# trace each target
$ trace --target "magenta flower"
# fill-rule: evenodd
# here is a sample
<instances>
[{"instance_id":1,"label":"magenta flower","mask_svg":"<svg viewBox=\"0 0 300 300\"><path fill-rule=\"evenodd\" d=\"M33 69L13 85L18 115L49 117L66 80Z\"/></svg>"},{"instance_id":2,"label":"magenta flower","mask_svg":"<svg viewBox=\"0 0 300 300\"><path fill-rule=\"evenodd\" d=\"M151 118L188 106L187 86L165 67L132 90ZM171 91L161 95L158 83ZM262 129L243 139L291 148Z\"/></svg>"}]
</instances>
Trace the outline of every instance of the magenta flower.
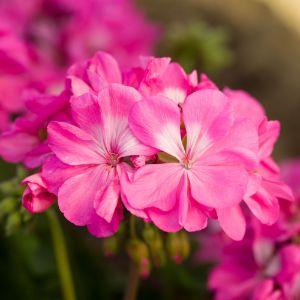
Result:
<instances>
[{"instance_id":1,"label":"magenta flower","mask_svg":"<svg viewBox=\"0 0 300 300\"><path fill-rule=\"evenodd\" d=\"M232 237L238 239L242 238L243 234L235 223L239 220L239 204L246 191L248 179L248 174L243 164L252 162L250 158L245 159L248 149L229 147L225 140L230 136L234 145L234 138L239 139L241 135L235 137L231 130L235 129L232 108L228 99L221 92L214 90L202 90L194 93L187 97L182 107L182 117L186 130L186 148L182 143L180 134L181 116L179 107L170 99L158 96L146 99L135 104L129 116L129 125L135 136L145 144L170 155L174 158L174 162L161 164L151 164L138 169L131 179L123 175L121 184L123 196L130 205L138 210L143 210L152 222L164 231L173 232L184 228L189 231L201 230L206 227L208 215L212 214L214 209L218 210L220 223ZM253 139L248 141L250 145L256 142L256 136L247 133L253 129L243 122L240 129L240 134L244 130L248 138ZM226 221L230 219L231 225Z\"/></svg>"},{"instance_id":2,"label":"magenta flower","mask_svg":"<svg viewBox=\"0 0 300 300\"><path fill-rule=\"evenodd\" d=\"M23 194L22 201L23 206L31 213L39 213L44 211L48 209L54 202L56 198L55 195L48 192L48 189L40 174L39 173L30 176L26 178L21 182L24 184L28 184Z\"/></svg>"},{"instance_id":3,"label":"magenta flower","mask_svg":"<svg viewBox=\"0 0 300 300\"><path fill-rule=\"evenodd\" d=\"M140 91L145 96L165 96L172 100L178 104L182 104L188 95L194 91L197 84L197 74L195 70L189 75L186 74L182 67L178 64L173 62L171 64L171 59L166 57L164 58L145 57L140 60L140 65L131 69L124 74L124 83L134 87Z\"/></svg>"},{"instance_id":4,"label":"magenta flower","mask_svg":"<svg viewBox=\"0 0 300 300\"><path fill-rule=\"evenodd\" d=\"M51 122L48 127L49 143L50 148L61 162L60 166L61 172L56 169L60 167L56 161L48 163L47 170L44 170L45 179L49 184L51 189L51 178L47 180L47 174L60 173L61 183L55 182L53 189L57 189L58 203L60 209L68 220L79 226L87 226L92 234L100 237L112 235L117 229L122 217L122 206L120 200L120 189L119 176L129 167L125 162L125 158L134 155L153 155L153 149L143 145L134 137L128 126L128 113L132 105L141 99L139 93L132 88L114 84L100 91L97 97L92 94L85 94L71 99L71 110L76 126L65 122Z\"/></svg>"},{"instance_id":5,"label":"magenta flower","mask_svg":"<svg viewBox=\"0 0 300 300\"><path fill-rule=\"evenodd\" d=\"M256 158L257 162L254 168L247 167L250 177L249 179L248 190L244 197L245 202L253 214L263 223L269 225L273 224L278 220L280 209L278 199L285 199L291 201L295 200L293 194L289 186L281 181L279 168L271 157L274 145L278 137L280 129L280 125L278 121L268 121L264 111L260 104L252 97L245 92L241 91L234 91L229 89L225 89L224 93L228 96L233 106L235 117L239 119L247 118L255 127L257 131L259 145ZM245 226L244 216L241 214L239 227Z\"/></svg>"},{"instance_id":6,"label":"magenta flower","mask_svg":"<svg viewBox=\"0 0 300 300\"><path fill-rule=\"evenodd\" d=\"M246 237L243 241L227 243L222 250L219 264L214 268L210 274L208 286L215 291L215 300L263 300L267 299L274 300L283 300L298 299L300 288L300 247L295 244L276 244L269 240L262 240L258 243L253 240L253 232L250 228L247 233Z\"/></svg>"},{"instance_id":7,"label":"magenta flower","mask_svg":"<svg viewBox=\"0 0 300 300\"><path fill-rule=\"evenodd\" d=\"M51 154L47 142L46 128L50 120L59 120L71 122L68 110L69 99L67 92L63 92L60 96L35 95L31 96L26 100L26 105L28 112L25 116L17 118L14 124L7 130L0 135L0 154L6 161L14 163L22 162L28 168L34 168L40 166L48 155Z\"/></svg>"}]
</instances>

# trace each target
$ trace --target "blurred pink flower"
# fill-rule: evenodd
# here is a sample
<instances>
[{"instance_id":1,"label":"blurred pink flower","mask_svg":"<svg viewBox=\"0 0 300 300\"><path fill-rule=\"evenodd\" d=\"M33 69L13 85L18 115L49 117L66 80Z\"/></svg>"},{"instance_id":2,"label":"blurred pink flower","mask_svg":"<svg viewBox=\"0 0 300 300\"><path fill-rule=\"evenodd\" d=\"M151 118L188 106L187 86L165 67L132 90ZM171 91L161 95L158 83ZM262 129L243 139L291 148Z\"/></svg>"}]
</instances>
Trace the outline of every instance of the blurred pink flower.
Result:
<instances>
[{"instance_id":1,"label":"blurred pink flower","mask_svg":"<svg viewBox=\"0 0 300 300\"><path fill-rule=\"evenodd\" d=\"M254 235L252 230L248 229L246 237L243 241L227 243L222 250L218 265L211 271L209 278L209 288L215 291L214 299L219 300L263 300L267 299L274 300L285 300L298 299L300 288L300 246L293 244L277 246L271 241L262 240L258 243L253 240Z\"/></svg>"},{"instance_id":2,"label":"blurred pink flower","mask_svg":"<svg viewBox=\"0 0 300 300\"><path fill-rule=\"evenodd\" d=\"M188 76L179 64L172 62L170 58L164 58L144 57L140 59L140 64L132 68L128 71L124 73L124 84L132 86L139 90L143 96L165 96L172 100L178 104L182 104L188 95L194 91L197 84L197 75L196 70L189 75Z\"/></svg>"},{"instance_id":3,"label":"blurred pink flower","mask_svg":"<svg viewBox=\"0 0 300 300\"><path fill-rule=\"evenodd\" d=\"M27 168L35 168L41 165L50 152L47 142L47 137L46 128L49 122L53 120L59 120L71 122L68 110L69 101L68 92L64 92L58 96L39 95L34 94L29 96L26 100L26 106L28 113L24 116L17 118L14 124L7 130L0 135L0 154L6 161L14 163L22 162Z\"/></svg>"}]
</instances>

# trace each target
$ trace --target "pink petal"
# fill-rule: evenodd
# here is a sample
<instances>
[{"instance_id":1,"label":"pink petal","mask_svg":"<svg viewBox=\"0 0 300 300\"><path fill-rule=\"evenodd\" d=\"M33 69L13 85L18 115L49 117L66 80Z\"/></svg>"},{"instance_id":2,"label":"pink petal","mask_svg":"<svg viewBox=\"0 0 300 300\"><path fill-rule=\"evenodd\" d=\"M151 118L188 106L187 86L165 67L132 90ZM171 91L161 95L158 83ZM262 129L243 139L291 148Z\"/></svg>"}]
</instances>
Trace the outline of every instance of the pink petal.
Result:
<instances>
[{"instance_id":1,"label":"pink petal","mask_svg":"<svg viewBox=\"0 0 300 300\"><path fill-rule=\"evenodd\" d=\"M128 181L128 177L122 176L121 181L122 192L124 193L130 205L131 206L136 209L145 209L150 207L154 207L164 211L168 211L174 208L179 196L178 193L178 187L184 171L180 165L175 163L168 163L164 164L157 164L147 165L137 170L132 179Z\"/></svg>"},{"instance_id":2,"label":"pink petal","mask_svg":"<svg viewBox=\"0 0 300 300\"><path fill-rule=\"evenodd\" d=\"M0 137L0 153L4 160L13 163L17 163L23 161L28 153L38 145L39 141L37 137L21 130L16 130L11 132L3 133Z\"/></svg>"},{"instance_id":3,"label":"pink petal","mask_svg":"<svg viewBox=\"0 0 300 300\"><path fill-rule=\"evenodd\" d=\"M188 96L183 106L183 117L187 133L187 153L195 159L201 155L201 154L215 143L227 135L233 123L233 112L227 97L217 90L206 89L206 90L197 91Z\"/></svg>"},{"instance_id":4,"label":"pink petal","mask_svg":"<svg viewBox=\"0 0 300 300\"><path fill-rule=\"evenodd\" d=\"M106 184L107 172L105 166L100 165L98 166L89 168L85 171L77 175L66 180L60 188L58 194L58 203L60 209L64 215L68 220L76 225L83 226L91 223L91 219L95 211L94 206L95 200L98 195L99 188Z\"/></svg>"},{"instance_id":5,"label":"pink petal","mask_svg":"<svg viewBox=\"0 0 300 300\"><path fill-rule=\"evenodd\" d=\"M217 212L219 222L221 227L225 232L228 236L237 241L242 240L245 234L246 228L246 222L243 214L240 207L238 206L233 206L233 207L222 209L218 209Z\"/></svg>"},{"instance_id":6,"label":"pink petal","mask_svg":"<svg viewBox=\"0 0 300 300\"><path fill-rule=\"evenodd\" d=\"M113 217L111 222L109 223L102 218L100 217L94 212L91 217L90 224L87 226L90 233L95 236L100 238L112 236L112 235L118 231L119 225L123 218L123 214L121 204L117 209Z\"/></svg>"},{"instance_id":7,"label":"pink petal","mask_svg":"<svg viewBox=\"0 0 300 300\"><path fill-rule=\"evenodd\" d=\"M75 121L79 127L97 139L99 139L101 135L101 112L98 101L96 97L90 93L86 93L78 97L72 97L70 102L72 110L72 116Z\"/></svg>"},{"instance_id":8,"label":"pink petal","mask_svg":"<svg viewBox=\"0 0 300 300\"><path fill-rule=\"evenodd\" d=\"M212 208L227 208L235 205L242 201L242 199L246 191L248 180L248 174L240 162L240 158L233 153L228 151L225 151L206 157L192 165L189 175L189 181L190 179L192 197L199 203Z\"/></svg>"},{"instance_id":9,"label":"pink petal","mask_svg":"<svg viewBox=\"0 0 300 300\"><path fill-rule=\"evenodd\" d=\"M245 197L244 200L251 211L262 223L270 225L277 221L279 217L280 208L279 205L277 198L275 197L266 190L263 185L262 185L259 190L255 194L250 197Z\"/></svg>"},{"instance_id":10,"label":"pink petal","mask_svg":"<svg viewBox=\"0 0 300 300\"><path fill-rule=\"evenodd\" d=\"M232 90L228 88L225 88L223 92L227 96L228 96L232 104L234 109L235 117L238 119L243 119L245 118L249 120L253 123L256 128L258 128L260 124L265 117L265 113L264 109L260 103L254 98L250 95L244 91L240 90Z\"/></svg>"},{"instance_id":11,"label":"pink petal","mask_svg":"<svg viewBox=\"0 0 300 300\"><path fill-rule=\"evenodd\" d=\"M106 185L101 187L98 192L96 200L94 203L95 210L98 216L102 217L106 222L111 223L113 217L118 203L119 202L120 192L120 187L119 183L118 178L116 178L107 183Z\"/></svg>"},{"instance_id":12,"label":"pink petal","mask_svg":"<svg viewBox=\"0 0 300 300\"><path fill-rule=\"evenodd\" d=\"M132 109L129 116L129 125L135 136L143 143L147 145L163 151L179 159L184 151L180 134L180 112L178 106L170 99L159 96L146 99L135 104Z\"/></svg>"},{"instance_id":13,"label":"pink petal","mask_svg":"<svg viewBox=\"0 0 300 300\"><path fill-rule=\"evenodd\" d=\"M259 131L259 139L260 145L259 154L261 158L264 158L269 156L272 154L274 146L278 138L280 131L280 123L277 121L269 121L265 120L260 126Z\"/></svg>"},{"instance_id":14,"label":"pink petal","mask_svg":"<svg viewBox=\"0 0 300 300\"><path fill-rule=\"evenodd\" d=\"M104 159L99 151L101 151L100 147L97 144L93 137L88 134L81 129L70 124L61 122L51 122L48 126L48 142L51 149L61 161L67 164L71 165L94 164L98 164L105 160Z\"/></svg>"},{"instance_id":15,"label":"pink petal","mask_svg":"<svg viewBox=\"0 0 300 300\"><path fill-rule=\"evenodd\" d=\"M166 232L176 232L182 229L182 225L179 224L179 208L180 207L176 206L174 208L169 211L162 211L158 209L154 208L149 209L148 212L149 217L152 222L160 229Z\"/></svg>"},{"instance_id":16,"label":"pink petal","mask_svg":"<svg viewBox=\"0 0 300 300\"><path fill-rule=\"evenodd\" d=\"M42 176L43 180L47 185L49 191L57 196L59 189L64 182L68 179L75 176L80 174L88 170L90 166L86 165L72 166L65 164L58 159L55 155L51 155L51 156L47 158L43 165L42 170Z\"/></svg>"},{"instance_id":17,"label":"pink petal","mask_svg":"<svg viewBox=\"0 0 300 300\"><path fill-rule=\"evenodd\" d=\"M187 76L186 74L180 65L176 63L172 63L170 64L169 64L166 70L161 77L162 83L162 92L161 94L173 100L176 104L183 103L187 95L189 88L190 88Z\"/></svg>"},{"instance_id":18,"label":"pink petal","mask_svg":"<svg viewBox=\"0 0 300 300\"><path fill-rule=\"evenodd\" d=\"M101 81L107 84L110 83L121 83L122 79L120 70L117 61L109 54L105 52L99 51L93 57L90 61L89 71L91 71L95 73L100 77Z\"/></svg>"},{"instance_id":19,"label":"pink petal","mask_svg":"<svg viewBox=\"0 0 300 300\"><path fill-rule=\"evenodd\" d=\"M119 154L120 157L143 154L146 155L150 155L154 153L153 149L140 143L132 133L128 125L128 115L130 110L134 103L135 103L141 99L141 95L133 88L116 84L112 84L108 88L101 91L98 96L101 108L102 126L102 135L103 143L109 151Z\"/></svg>"},{"instance_id":20,"label":"pink petal","mask_svg":"<svg viewBox=\"0 0 300 300\"><path fill-rule=\"evenodd\" d=\"M46 140L45 141L40 143L40 144L27 154L23 161L25 166L30 169L37 168L35 167L41 166L46 159L51 153L51 151Z\"/></svg>"},{"instance_id":21,"label":"pink petal","mask_svg":"<svg viewBox=\"0 0 300 300\"><path fill-rule=\"evenodd\" d=\"M295 197L291 188L291 187L282 182L278 181L264 179L264 187L267 191L273 195L278 198L283 199L290 201L295 201Z\"/></svg>"},{"instance_id":22,"label":"pink petal","mask_svg":"<svg viewBox=\"0 0 300 300\"><path fill-rule=\"evenodd\" d=\"M207 225L207 216L203 213L203 209L200 204L195 201L191 196L190 192L188 189L188 179L185 173L181 179L181 183L179 187L180 191L179 208L179 224L183 226L187 231L191 232L198 231L204 229Z\"/></svg>"}]
</instances>

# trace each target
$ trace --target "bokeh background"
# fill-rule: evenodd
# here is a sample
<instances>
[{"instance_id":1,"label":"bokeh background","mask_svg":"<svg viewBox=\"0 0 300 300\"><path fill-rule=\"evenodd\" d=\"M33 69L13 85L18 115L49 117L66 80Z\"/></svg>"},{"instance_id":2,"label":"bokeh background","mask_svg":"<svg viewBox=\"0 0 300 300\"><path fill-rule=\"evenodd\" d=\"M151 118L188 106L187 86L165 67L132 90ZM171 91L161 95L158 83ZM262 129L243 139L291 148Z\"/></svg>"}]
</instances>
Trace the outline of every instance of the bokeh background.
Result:
<instances>
[{"instance_id":1,"label":"bokeh background","mask_svg":"<svg viewBox=\"0 0 300 300\"><path fill-rule=\"evenodd\" d=\"M136 3L149 19L160 26L161 36L156 48L156 54L160 56L170 56L184 66L187 72L194 69L205 73L221 87L227 86L246 90L262 102L270 119L279 119L282 125L282 132L275 151L275 156L279 161L287 158L300 156L300 14L300 2L296 0L174 0L137 0ZM46 216L42 214L37 216L24 228L16 226L18 230L11 230L2 225L0 233L0 273L1 299L21 299L25 300L40 299L61 299L61 294L50 233ZM121 299L128 275L128 258L125 254L120 253L113 257L106 257L103 253L103 242L88 235L84 229L76 228L61 218L72 266L78 299ZM196 235L192 244L192 255L181 266L170 262L163 268L153 270L149 278L141 282L138 299L211 299L210 295L206 288L206 280L208 267L197 260L198 243ZM4 180L14 176L16 168L1 162L1 185L6 185ZM22 193L16 189L16 194Z\"/></svg>"}]
</instances>

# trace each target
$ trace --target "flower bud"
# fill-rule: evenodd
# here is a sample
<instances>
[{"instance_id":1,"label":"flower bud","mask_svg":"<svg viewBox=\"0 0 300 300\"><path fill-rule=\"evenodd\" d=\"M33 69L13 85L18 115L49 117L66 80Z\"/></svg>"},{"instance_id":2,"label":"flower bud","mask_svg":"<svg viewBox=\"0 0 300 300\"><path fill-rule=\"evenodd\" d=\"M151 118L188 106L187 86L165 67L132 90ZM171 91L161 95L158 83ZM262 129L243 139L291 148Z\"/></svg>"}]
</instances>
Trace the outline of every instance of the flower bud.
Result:
<instances>
[{"instance_id":1,"label":"flower bud","mask_svg":"<svg viewBox=\"0 0 300 300\"><path fill-rule=\"evenodd\" d=\"M30 176L24 179L22 183L28 184L23 194L22 201L23 206L31 213L37 213L42 212L48 209L54 202L56 198L53 194L49 193L46 186L41 177L39 173Z\"/></svg>"},{"instance_id":2,"label":"flower bud","mask_svg":"<svg viewBox=\"0 0 300 300\"><path fill-rule=\"evenodd\" d=\"M170 233L167 238L167 243L166 245L168 253L173 261L177 263L181 263L185 258L187 258L190 252L190 246L189 241L187 236L184 232L181 232L177 233Z\"/></svg>"},{"instance_id":3,"label":"flower bud","mask_svg":"<svg viewBox=\"0 0 300 300\"><path fill-rule=\"evenodd\" d=\"M102 243L103 251L105 256L110 257L116 255L116 254L118 250L118 240L116 236L115 235L108 238L103 239L103 245Z\"/></svg>"},{"instance_id":4,"label":"flower bud","mask_svg":"<svg viewBox=\"0 0 300 300\"><path fill-rule=\"evenodd\" d=\"M151 267L151 265L149 257L149 253L147 245L145 243L138 239L131 239L128 244L127 248L128 252L128 254L130 257L136 264L139 270L139 273L142 278L147 278L149 275Z\"/></svg>"},{"instance_id":5,"label":"flower bud","mask_svg":"<svg viewBox=\"0 0 300 300\"><path fill-rule=\"evenodd\" d=\"M145 240L149 247L151 255L153 262L156 267L160 267L164 265L166 260L165 253L161 236L158 230L151 225L150 224L146 224L143 233L144 240Z\"/></svg>"},{"instance_id":6,"label":"flower bud","mask_svg":"<svg viewBox=\"0 0 300 300\"><path fill-rule=\"evenodd\" d=\"M146 156L142 155L138 155L140 156L131 156L131 158L130 159L135 168L139 168L145 165L146 161Z\"/></svg>"}]
</instances>

